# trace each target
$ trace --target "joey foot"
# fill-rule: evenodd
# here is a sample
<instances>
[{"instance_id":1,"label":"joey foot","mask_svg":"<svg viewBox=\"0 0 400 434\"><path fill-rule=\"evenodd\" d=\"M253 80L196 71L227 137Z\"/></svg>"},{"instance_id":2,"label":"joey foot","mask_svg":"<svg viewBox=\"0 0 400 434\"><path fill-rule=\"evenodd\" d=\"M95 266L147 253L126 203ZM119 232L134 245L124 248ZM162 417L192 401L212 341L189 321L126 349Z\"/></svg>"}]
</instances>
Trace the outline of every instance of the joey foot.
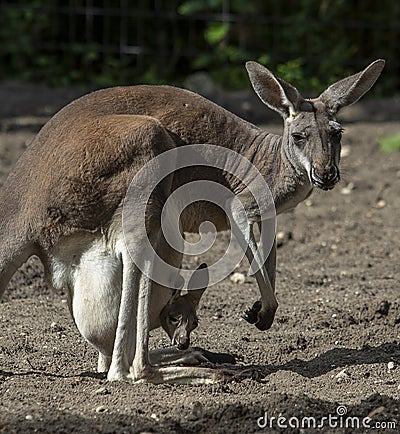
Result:
<instances>
[{"instance_id":1,"label":"joey foot","mask_svg":"<svg viewBox=\"0 0 400 434\"><path fill-rule=\"evenodd\" d=\"M237 370L229 369L220 369L216 371L216 377L215 375L216 382L221 383L231 383L237 381L238 381L238 375L240 375Z\"/></svg>"},{"instance_id":2,"label":"joey foot","mask_svg":"<svg viewBox=\"0 0 400 434\"><path fill-rule=\"evenodd\" d=\"M176 384L211 384L232 382L238 379L237 378L238 372L230 369L217 369L198 367L166 366L160 367L148 366L137 371L132 367L130 377L134 383L148 383L159 384L163 383Z\"/></svg>"},{"instance_id":3,"label":"joey foot","mask_svg":"<svg viewBox=\"0 0 400 434\"><path fill-rule=\"evenodd\" d=\"M250 309L246 310L245 314L243 316L244 319L251 324L254 324L259 330L263 331L267 330L272 326L275 316L276 308L262 308L262 304L261 300L257 300Z\"/></svg>"},{"instance_id":4,"label":"joey foot","mask_svg":"<svg viewBox=\"0 0 400 434\"><path fill-rule=\"evenodd\" d=\"M234 379L237 383L243 380L250 379L255 381L259 381L265 377L267 375L262 370L254 368L248 368L237 372L235 375Z\"/></svg>"},{"instance_id":5,"label":"joey foot","mask_svg":"<svg viewBox=\"0 0 400 434\"><path fill-rule=\"evenodd\" d=\"M253 380L258 381L265 377L265 373L259 370L252 368L248 368L244 369L221 369L216 372L216 376L217 382L223 383L240 382L249 379Z\"/></svg>"},{"instance_id":6,"label":"joey foot","mask_svg":"<svg viewBox=\"0 0 400 434\"><path fill-rule=\"evenodd\" d=\"M202 348L197 347L193 347L194 350L202 355L206 362L209 362L213 364L236 364L236 357L233 355L226 353L218 353L209 351Z\"/></svg>"}]
</instances>

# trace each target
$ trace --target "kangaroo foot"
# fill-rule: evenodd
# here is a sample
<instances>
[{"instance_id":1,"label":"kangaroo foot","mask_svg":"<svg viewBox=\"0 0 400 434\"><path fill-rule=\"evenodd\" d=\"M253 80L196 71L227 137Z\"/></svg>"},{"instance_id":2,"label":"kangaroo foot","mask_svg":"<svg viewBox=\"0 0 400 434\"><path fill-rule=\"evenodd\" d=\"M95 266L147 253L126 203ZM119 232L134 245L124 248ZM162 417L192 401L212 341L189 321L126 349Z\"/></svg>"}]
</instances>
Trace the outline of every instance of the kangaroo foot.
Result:
<instances>
[{"instance_id":1,"label":"kangaroo foot","mask_svg":"<svg viewBox=\"0 0 400 434\"><path fill-rule=\"evenodd\" d=\"M243 316L244 319L251 324L254 324L258 329L262 331L267 330L272 326L275 316L276 308L262 308L262 304L261 300L257 300L250 309L247 310Z\"/></svg>"}]
</instances>

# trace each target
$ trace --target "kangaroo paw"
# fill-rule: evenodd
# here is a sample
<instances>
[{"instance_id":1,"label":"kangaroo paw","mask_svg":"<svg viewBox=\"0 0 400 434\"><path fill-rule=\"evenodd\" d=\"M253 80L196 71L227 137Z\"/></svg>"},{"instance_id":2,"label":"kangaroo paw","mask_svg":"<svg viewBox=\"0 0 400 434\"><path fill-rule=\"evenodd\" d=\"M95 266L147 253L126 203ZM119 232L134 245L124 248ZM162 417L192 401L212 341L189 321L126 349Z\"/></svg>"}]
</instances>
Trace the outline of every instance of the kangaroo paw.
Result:
<instances>
[{"instance_id":1,"label":"kangaroo paw","mask_svg":"<svg viewBox=\"0 0 400 434\"><path fill-rule=\"evenodd\" d=\"M276 310L272 309L258 311L257 320L255 323L255 325L259 330L263 331L267 330L272 326L274 319Z\"/></svg>"},{"instance_id":2,"label":"kangaroo paw","mask_svg":"<svg viewBox=\"0 0 400 434\"><path fill-rule=\"evenodd\" d=\"M198 347L194 347L193 350L200 353L206 360L208 362L215 364L234 364L236 363L236 359L233 355L226 353L218 353L209 351Z\"/></svg>"},{"instance_id":3,"label":"kangaroo paw","mask_svg":"<svg viewBox=\"0 0 400 434\"><path fill-rule=\"evenodd\" d=\"M258 321L258 315L261 309L261 301L259 300L254 303L252 307L247 310L246 311L243 316L243 317L248 323L253 324L257 323Z\"/></svg>"},{"instance_id":4,"label":"kangaroo paw","mask_svg":"<svg viewBox=\"0 0 400 434\"><path fill-rule=\"evenodd\" d=\"M276 309L270 308L262 308L262 303L260 299L253 304L251 308L247 310L243 316L244 319L251 324L254 324L259 330L264 331L269 329L272 325L274 320Z\"/></svg>"}]
</instances>

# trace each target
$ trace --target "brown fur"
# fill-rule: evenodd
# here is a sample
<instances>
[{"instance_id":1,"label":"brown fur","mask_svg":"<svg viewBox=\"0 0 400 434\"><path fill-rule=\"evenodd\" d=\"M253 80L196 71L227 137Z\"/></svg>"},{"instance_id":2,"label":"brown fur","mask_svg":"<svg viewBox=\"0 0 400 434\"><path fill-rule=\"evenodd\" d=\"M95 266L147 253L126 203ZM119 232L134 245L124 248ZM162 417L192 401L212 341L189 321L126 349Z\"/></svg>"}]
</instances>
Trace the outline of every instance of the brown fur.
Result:
<instances>
[{"instance_id":1,"label":"brown fur","mask_svg":"<svg viewBox=\"0 0 400 434\"><path fill-rule=\"evenodd\" d=\"M163 152L174 147L202 143L222 146L237 152L251 161L265 178L271 190L278 213L294 207L312 192L313 184L325 189L331 188L338 179L338 162L340 150L340 137L330 128L337 110L358 100L374 83L383 68L384 61L376 61L363 71L334 84L316 100L304 100L295 88L275 77L265 68L251 61L246 65L255 91L268 106L281 113L285 122L282 136L268 134L204 98L189 91L167 86L149 86L119 87L94 92L71 103L55 115L42 129L18 162L0 192L0 297L15 270L32 254L36 254L46 263L51 250L63 245L63 240L75 233L109 234L113 226L120 228L121 219L120 215L121 205L131 180L144 164ZM246 188L234 176L208 169L197 168L179 171L164 181L156 190L149 208L148 230L153 240L157 238L161 206L166 197L180 185L198 179L211 179L224 185L237 195ZM257 305L255 323L261 329L267 329L272 323L277 305L273 292L275 254L273 250L263 275L256 275L263 296L261 305ZM198 203L187 208L181 217L183 231L196 231L203 220L211 220L220 231L228 227L224 212L212 204ZM253 222L260 221L252 201L247 201L246 206ZM159 252L177 263L180 258L173 252ZM140 317L147 323L137 330L148 330L147 314L143 309ZM144 366L144 355L140 353L136 371ZM296 135L305 136L301 144L296 142ZM124 352L124 348L118 348L118 355ZM142 351L148 345L143 340ZM141 304L146 308L147 299ZM124 334L125 323L120 330Z\"/></svg>"}]
</instances>

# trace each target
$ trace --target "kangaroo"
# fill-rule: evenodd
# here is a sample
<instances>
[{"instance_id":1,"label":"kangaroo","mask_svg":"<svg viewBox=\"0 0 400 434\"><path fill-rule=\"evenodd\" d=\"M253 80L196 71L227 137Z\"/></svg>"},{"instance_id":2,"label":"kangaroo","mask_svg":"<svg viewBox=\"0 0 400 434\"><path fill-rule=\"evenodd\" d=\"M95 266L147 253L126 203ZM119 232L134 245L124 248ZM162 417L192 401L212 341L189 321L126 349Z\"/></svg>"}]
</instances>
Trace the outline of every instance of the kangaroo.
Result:
<instances>
[{"instance_id":1,"label":"kangaroo","mask_svg":"<svg viewBox=\"0 0 400 434\"><path fill-rule=\"evenodd\" d=\"M184 352L189 349L190 343L190 335L198 326L198 322L197 309L202 296L207 288L209 276L208 275L207 265L203 263L196 269L205 271L203 282L204 288L193 289L193 284L197 276L195 272L189 281L187 294L182 295L180 290L175 290L170 299L160 313L160 323L162 327L168 335L172 343L181 353L174 352L174 348L168 349L157 350L150 352L150 359L153 364L164 365L174 363L197 364L203 362L209 362L210 360L205 351L195 350ZM107 372L110 366L115 334L115 329L114 334L109 341L108 349L103 347L103 352L99 352L97 372ZM101 306L93 310L97 314ZM219 361L217 355L215 360Z\"/></svg>"},{"instance_id":2,"label":"kangaroo","mask_svg":"<svg viewBox=\"0 0 400 434\"><path fill-rule=\"evenodd\" d=\"M191 291L187 294L182 296L178 294L177 298L173 297L170 304L166 305L160 314L161 327L166 331L171 341L172 345L176 345L179 350L186 350L190 344L190 333L198 327L198 319L196 311L197 303L196 298L198 298L198 291L202 291L197 289L198 290Z\"/></svg>"},{"instance_id":3,"label":"kangaroo","mask_svg":"<svg viewBox=\"0 0 400 434\"><path fill-rule=\"evenodd\" d=\"M177 346L178 350L185 350L189 348L190 342L190 333L197 328L198 324L197 309L202 296L207 287L190 290L190 280L189 283L188 294L180 295L180 291L176 291L174 295L168 303L163 309L160 314L161 327L166 331L171 340L172 344ZM207 264L201 264L198 269L207 269ZM205 277L208 281L208 276ZM193 275L192 280L195 279Z\"/></svg>"},{"instance_id":4,"label":"kangaroo","mask_svg":"<svg viewBox=\"0 0 400 434\"><path fill-rule=\"evenodd\" d=\"M163 153L178 147L204 143L230 149L250 160L267 182L278 214L293 208L312 193L313 188L332 189L339 180L340 144L342 129L335 116L340 109L357 101L373 86L384 66L384 60L377 60L360 72L332 84L318 98L306 99L290 84L276 77L266 68L253 61L246 65L253 88L263 102L282 116L284 124L282 136L265 132L206 99L189 91L168 86L146 86L118 87L97 91L76 100L59 111L41 130L17 163L0 192L0 297L15 270L33 254L43 261L48 278L54 288L66 288L69 293L71 313L82 335L104 355L112 347L111 363L107 378L112 381L130 378L135 381L189 383L211 383L229 378L231 373L204 367L184 366L158 366L149 359L148 341L150 329L159 326L161 311L171 298L172 290L149 279L155 257L143 254L145 242L149 239L157 254L169 264L181 268L182 255L167 244L160 227L162 204L180 186L197 179L210 179L223 185L236 195L241 195L246 187L223 171L217 173L204 169L178 171L164 178L157 186L146 210L146 239L134 222L128 222L134 245L129 251L125 241L122 220L122 205L131 181L144 165ZM262 297L248 313L248 320L264 331L271 326L278 305L274 294L276 246L262 259L258 258L252 228L254 224L262 224L257 208L250 198L243 205L249 218L244 220L241 212L232 215L247 244L246 257L264 262L255 275ZM224 211L212 203L196 202L185 209L180 218L180 231L196 232L201 222L209 219L218 230L230 229ZM196 270L198 277L205 270Z\"/></svg>"}]
</instances>

